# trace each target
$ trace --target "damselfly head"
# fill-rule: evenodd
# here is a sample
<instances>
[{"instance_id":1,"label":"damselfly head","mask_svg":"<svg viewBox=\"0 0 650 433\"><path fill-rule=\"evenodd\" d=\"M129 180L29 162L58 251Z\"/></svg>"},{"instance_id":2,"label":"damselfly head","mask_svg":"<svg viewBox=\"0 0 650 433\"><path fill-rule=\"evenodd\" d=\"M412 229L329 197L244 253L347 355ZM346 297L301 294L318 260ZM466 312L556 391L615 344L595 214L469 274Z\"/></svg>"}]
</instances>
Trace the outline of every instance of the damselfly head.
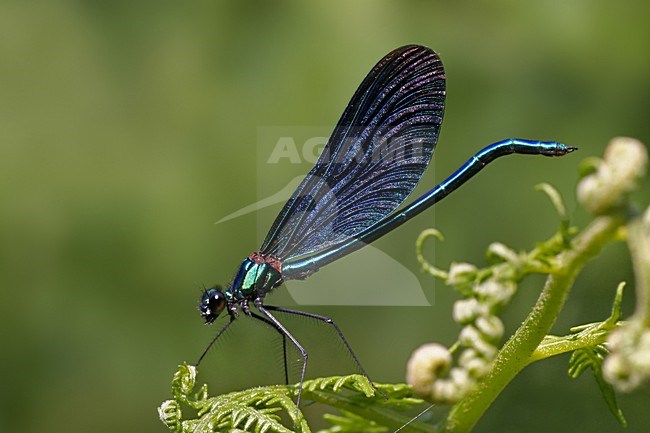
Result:
<instances>
[{"instance_id":1,"label":"damselfly head","mask_svg":"<svg viewBox=\"0 0 650 433\"><path fill-rule=\"evenodd\" d=\"M201 297L199 308L201 317L204 319L206 324L210 324L215 321L219 314L223 311L227 304L227 300L226 297L219 286L215 286L215 287L204 291Z\"/></svg>"}]
</instances>

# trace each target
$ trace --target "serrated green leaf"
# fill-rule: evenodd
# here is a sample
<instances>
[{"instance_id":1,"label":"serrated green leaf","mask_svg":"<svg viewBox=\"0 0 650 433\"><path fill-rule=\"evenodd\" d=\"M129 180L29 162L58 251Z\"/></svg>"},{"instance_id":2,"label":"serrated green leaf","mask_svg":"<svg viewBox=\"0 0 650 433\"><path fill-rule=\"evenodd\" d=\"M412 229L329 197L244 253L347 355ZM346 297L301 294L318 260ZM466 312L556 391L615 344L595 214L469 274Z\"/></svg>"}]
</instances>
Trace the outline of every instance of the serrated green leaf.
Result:
<instances>
[{"instance_id":1,"label":"serrated green leaf","mask_svg":"<svg viewBox=\"0 0 650 433\"><path fill-rule=\"evenodd\" d=\"M570 377L575 379L583 373L586 369L590 367L591 362L588 355L582 350L577 350L573 352L573 353L569 361L569 369L568 373Z\"/></svg>"},{"instance_id":2,"label":"serrated green leaf","mask_svg":"<svg viewBox=\"0 0 650 433\"><path fill-rule=\"evenodd\" d=\"M572 378L576 378L588 368L590 368L608 407L610 411L623 427L627 427L627 422L617 402L615 392L612 386L603 378L602 367L607 350L605 346L602 344L594 347L587 347L574 351L569 362L569 374Z\"/></svg>"},{"instance_id":3,"label":"serrated green leaf","mask_svg":"<svg viewBox=\"0 0 650 433\"><path fill-rule=\"evenodd\" d=\"M612 326L616 324L620 318L622 314L621 309L624 289L626 284L625 282L620 282L616 290L615 298L612 306L612 310L609 318L604 322L608 325Z\"/></svg>"}]
</instances>

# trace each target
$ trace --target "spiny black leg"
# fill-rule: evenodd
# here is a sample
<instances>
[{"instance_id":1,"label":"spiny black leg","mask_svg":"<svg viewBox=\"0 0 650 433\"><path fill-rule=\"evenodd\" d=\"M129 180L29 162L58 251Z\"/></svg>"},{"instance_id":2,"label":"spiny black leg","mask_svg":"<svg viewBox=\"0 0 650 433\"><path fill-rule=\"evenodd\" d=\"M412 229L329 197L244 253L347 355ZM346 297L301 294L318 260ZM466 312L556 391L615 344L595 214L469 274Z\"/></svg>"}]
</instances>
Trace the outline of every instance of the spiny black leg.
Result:
<instances>
[{"instance_id":1,"label":"spiny black leg","mask_svg":"<svg viewBox=\"0 0 650 433\"><path fill-rule=\"evenodd\" d=\"M285 384L289 386L289 367L287 353L286 336L282 333L283 351L284 370L285 374Z\"/></svg>"},{"instance_id":2,"label":"spiny black leg","mask_svg":"<svg viewBox=\"0 0 650 433\"><path fill-rule=\"evenodd\" d=\"M300 352L303 359L303 363L296 402L296 418L297 420L304 379L306 371L308 355L307 353L294 336L271 314L263 304L261 297L254 300L254 304L260 312L264 314L270 321L274 323L278 330L282 332L296 347Z\"/></svg>"},{"instance_id":3,"label":"spiny black leg","mask_svg":"<svg viewBox=\"0 0 650 433\"><path fill-rule=\"evenodd\" d=\"M222 327L222 328L215 336L204 351L198 360L194 365L196 368L200 364L203 359L214 344L218 339L234 321L235 317L231 315L230 317L230 321Z\"/></svg>"},{"instance_id":4,"label":"spiny black leg","mask_svg":"<svg viewBox=\"0 0 650 433\"><path fill-rule=\"evenodd\" d=\"M281 312L312 318L323 322L332 325L346 348L352 357L357 367L361 373L379 393L388 399L388 396L382 390L378 389L363 368L361 364L344 335L336 323L331 318L317 314L275 306L265 306L268 310Z\"/></svg>"},{"instance_id":5,"label":"spiny black leg","mask_svg":"<svg viewBox=\"0 0 650 433\"><path fill-rule=\"evenodd\" d=\"M273 322L253 312L249 312L250 316L263 322L274 328L282 337L283 349L284 370L285 376L285 384L289 385L288 366L287 357L286 336Z\"/></svg>"}]
</instances>

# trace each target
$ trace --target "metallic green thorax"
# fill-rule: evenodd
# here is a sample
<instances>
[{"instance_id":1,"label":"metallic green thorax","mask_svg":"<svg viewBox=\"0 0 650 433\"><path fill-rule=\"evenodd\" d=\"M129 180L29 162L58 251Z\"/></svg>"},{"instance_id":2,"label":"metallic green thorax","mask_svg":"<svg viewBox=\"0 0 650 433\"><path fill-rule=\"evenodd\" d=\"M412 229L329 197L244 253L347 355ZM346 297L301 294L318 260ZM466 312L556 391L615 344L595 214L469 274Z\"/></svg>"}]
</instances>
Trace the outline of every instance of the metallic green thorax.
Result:
<instances>
[{"instance_id":1,"label":"metallic green thorax","mask_svg":"<svg viewBox=\"0 0 650 433\"><path fill-rule=\"evenodd\" d=\"M277 259L270 257L265 257L258 253L254 253L243 261L231 285L224 293L229 301L237 300L250 299L257 297L262 297L267 293L282 283L281 268L281 264Z\"/></svg>"}]
</instances>

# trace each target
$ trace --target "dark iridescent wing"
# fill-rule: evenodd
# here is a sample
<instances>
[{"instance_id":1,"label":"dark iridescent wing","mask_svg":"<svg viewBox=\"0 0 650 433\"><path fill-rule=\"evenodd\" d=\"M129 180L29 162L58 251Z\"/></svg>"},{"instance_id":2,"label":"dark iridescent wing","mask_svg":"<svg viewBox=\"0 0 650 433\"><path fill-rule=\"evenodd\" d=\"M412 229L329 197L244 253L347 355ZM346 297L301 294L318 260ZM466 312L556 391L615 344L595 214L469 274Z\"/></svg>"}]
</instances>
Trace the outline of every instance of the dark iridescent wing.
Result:
<instances>
[{"instance_id":1,"label":"dark iridescent wing","mask_svg":"<svg viewBox=\"0 0 650 433\"><path fill-rule=\"evenodd\" d=\"M259 252L284 260L315 253L343 240L353 237L392 213L414 189L432 157L443 117L445 97L445 75L441 60L435 52L426 47L411 45L396 49L380 60L363 81L349 103L316 164L279 213Z\"/></svg>"}]
</instances>

